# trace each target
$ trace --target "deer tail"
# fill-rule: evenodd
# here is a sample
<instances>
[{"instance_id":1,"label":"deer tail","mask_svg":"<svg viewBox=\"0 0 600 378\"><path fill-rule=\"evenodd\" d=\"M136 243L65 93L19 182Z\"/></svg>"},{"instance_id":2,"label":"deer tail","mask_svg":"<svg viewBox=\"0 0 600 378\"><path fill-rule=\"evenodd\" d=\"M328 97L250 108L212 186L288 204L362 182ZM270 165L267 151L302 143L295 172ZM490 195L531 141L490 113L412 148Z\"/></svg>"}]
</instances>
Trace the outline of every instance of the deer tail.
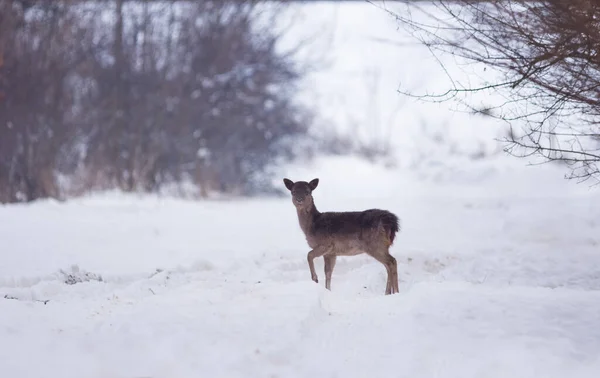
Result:
<instances>
[{"instance_id":1,"label":"deer tail","mask_svg":"<svg viewBox=\"0 0 600 378\"><path fill-rule=\"evenodd\" d=\"M394 214L390 212L386 211L380 217L381 223L384 229L389 240L390 246L393 244L396 235L400 230L400 222L398 217Z\"/></svg>"}]
</instances>

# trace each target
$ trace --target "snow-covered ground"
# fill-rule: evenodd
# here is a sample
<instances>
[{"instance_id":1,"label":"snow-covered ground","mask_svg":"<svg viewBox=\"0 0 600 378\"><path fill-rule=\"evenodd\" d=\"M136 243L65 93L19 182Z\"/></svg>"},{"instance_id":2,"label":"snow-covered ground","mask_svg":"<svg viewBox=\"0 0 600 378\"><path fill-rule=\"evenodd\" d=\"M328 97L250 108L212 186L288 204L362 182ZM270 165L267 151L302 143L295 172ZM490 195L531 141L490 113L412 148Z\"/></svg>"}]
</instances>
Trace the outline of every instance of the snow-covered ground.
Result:
<instances>
[{"instance_id":1,"label":"snow-covered ground","mask_svg":"<svg viewBox=\"0 0 600 378\"><path fill-rule=\"evenodd\" d=\"M0 313L0 369L2 377L104 377L505 377L596 377L600 369L600 194L562 180L553 167L520 169L468 185L433 185L421 182L400 170L391 171L349 158L318 159L313 166L287 168L280 173L295 180L321 177L314 197L321 210L349 210L379 207L393 211L402 219L402 229L391 251L398 261L401 293L384 297L385 269L367 256L339 258L333 277L332 292L324 290L322 259L317 262L321 284L312 283L306 262L307 248L289 198L199 202L153 197L137 197L111 193L60 203L49 201L0 208Z\"/></svg>"}]
</instances>

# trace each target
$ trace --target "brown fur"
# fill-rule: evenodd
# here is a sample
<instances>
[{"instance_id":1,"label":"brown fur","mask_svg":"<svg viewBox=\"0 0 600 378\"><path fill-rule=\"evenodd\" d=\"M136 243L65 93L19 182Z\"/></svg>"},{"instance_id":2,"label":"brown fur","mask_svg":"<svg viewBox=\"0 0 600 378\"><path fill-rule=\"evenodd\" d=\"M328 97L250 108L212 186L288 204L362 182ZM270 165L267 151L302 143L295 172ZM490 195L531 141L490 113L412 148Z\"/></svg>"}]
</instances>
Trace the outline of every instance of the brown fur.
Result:
<instances>
[{"instance_id":1,"label":"brown fur","mask_svg":"<svg viewBox=\"0 0 600 378\"><path fill-rule=\"evenodd\" d=\"M399 230L399 221L396 215L386 210L373 209L357 212L319 212L316 207L312 195L318 184L319 180L315 179L309 182L301 181L293 182L285 177L284 183L292 195L292 201L297 211L300 226L306 237L307 243L312 249L307 256L312 279L318 283L318 279L314 267L314 258L323 256L325 261L326 288L330 290L331 276L337 256L351 256L366 253L382 263L386 268L388 276L385 294L392 294L398 292L397 264L395 258L389 254L389 247L393 244L396 234Z\"/></svg>"}]
</instances>

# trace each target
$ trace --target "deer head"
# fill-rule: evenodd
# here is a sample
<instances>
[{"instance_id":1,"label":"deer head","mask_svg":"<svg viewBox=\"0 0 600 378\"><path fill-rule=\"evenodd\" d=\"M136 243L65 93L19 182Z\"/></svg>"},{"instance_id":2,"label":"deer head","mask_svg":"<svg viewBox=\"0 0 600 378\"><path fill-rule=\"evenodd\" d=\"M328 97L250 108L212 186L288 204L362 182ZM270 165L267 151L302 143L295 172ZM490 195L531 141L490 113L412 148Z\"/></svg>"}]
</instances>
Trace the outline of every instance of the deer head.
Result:
<instances>
[{"instance_id":1,"label":"deer head","mask_svg":"<svg viewBox=\"0 0 600 378\"><path fill-rule=\"evenodd\" d=\"M294 182L284 177L283 181L287 189L291 192L292 196L292 202L297 209L305 209L313 207L313 200L312 193L316 188L318 186L319 180L317 177L309 182L301 181Z\"/></svg>"}]
</instances>

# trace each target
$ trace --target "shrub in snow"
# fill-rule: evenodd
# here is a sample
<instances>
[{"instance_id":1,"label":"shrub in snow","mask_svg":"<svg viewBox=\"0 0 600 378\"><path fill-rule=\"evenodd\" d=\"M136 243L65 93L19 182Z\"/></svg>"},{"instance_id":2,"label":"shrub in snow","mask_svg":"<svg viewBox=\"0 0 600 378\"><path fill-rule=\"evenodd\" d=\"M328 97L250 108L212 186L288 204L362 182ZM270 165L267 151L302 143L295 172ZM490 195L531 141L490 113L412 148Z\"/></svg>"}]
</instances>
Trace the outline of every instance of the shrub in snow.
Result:
<instances>
[{"instance_id":1,"label":"shrub in snow","mask_svg":"<svg viewBox=\"0 0 600 378\"><path fill-rule=\"evenodd\" d=\"M101 276L93 273L81 270L77 265L71 265L71 272L66 272L62 269L58 271L63 275L63 282L69 285L73 285L77 283L93 281L97 281L102 282L103 280Z\"/></svg>"}]
</instances>

